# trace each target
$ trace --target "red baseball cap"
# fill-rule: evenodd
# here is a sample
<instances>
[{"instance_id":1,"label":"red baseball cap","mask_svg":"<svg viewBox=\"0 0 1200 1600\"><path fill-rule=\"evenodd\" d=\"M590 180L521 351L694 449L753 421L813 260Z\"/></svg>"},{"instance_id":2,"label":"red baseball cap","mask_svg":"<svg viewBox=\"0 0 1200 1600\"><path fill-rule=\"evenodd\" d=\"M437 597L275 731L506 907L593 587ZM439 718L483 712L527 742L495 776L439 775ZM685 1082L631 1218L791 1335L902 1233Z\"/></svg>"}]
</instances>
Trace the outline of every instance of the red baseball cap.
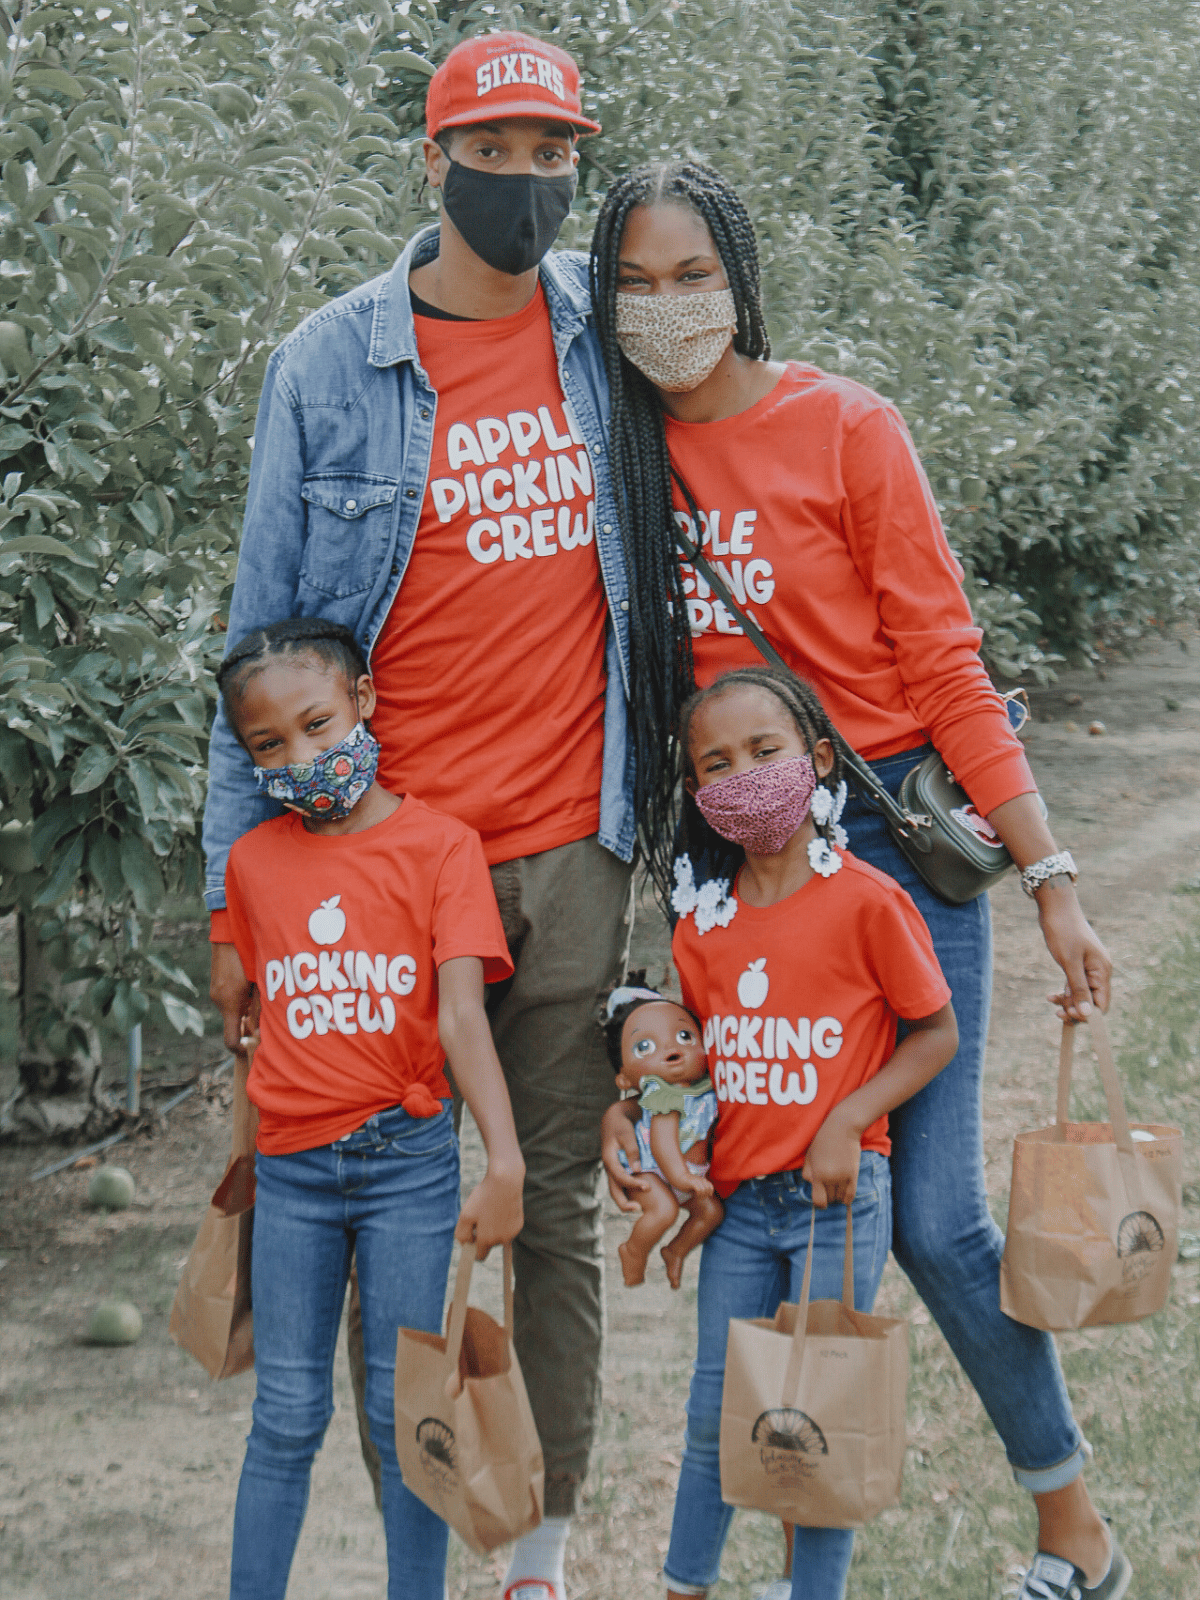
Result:
<instances>
[{"instance_id":1,"label":"red baseball cap","mask_svg":"<svg viewBox=\"0 0 1200 1600\"><path fill-rule=\"evenodd\" d=\"M462 42L452 51L430 81L426 101L426 133L431 139L443 129L514 117L531 117L566 122L587 133L600 132L600 124L581 115L580 72L573 58L560 48L516 31L488 33Z\"/></svg>"}]
</instances>

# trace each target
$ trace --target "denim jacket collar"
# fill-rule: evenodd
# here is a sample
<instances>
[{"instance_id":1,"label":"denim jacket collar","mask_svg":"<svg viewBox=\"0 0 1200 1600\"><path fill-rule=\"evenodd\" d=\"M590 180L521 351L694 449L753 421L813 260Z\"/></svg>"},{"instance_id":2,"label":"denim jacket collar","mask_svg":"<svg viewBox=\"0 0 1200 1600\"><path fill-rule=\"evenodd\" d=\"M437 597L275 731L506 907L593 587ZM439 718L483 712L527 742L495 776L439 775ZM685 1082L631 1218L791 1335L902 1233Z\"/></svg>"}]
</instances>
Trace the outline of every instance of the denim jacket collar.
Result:
<instances>
[{"instance_id":1,"label":"denim jacket collar","mask_svg":"<svg viewBox=\"0 0 1200 1600\"><path fill-rule=\"evenodd\" d=\"M438 256L439 225L435 223L413 236L392 268L379 284L371 330L369 361L372 366L383 368L407 361L420 366L409 287L409 276L412 270L427 264ZM539 265L539 275L556 335L571 338L580 331L590 313L590 302L558 268L552 253L548 253Z\"/></svg>"}]
</instances>

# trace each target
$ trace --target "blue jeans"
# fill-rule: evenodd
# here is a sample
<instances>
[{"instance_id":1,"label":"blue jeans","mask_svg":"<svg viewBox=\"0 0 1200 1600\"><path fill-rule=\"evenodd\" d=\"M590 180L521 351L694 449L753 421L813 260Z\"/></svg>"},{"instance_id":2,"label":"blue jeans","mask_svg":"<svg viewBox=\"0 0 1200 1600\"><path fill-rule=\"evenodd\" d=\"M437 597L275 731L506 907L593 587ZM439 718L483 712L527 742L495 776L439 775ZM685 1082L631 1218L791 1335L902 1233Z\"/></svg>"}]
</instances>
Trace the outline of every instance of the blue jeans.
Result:
<instances>
[{"instance_id":1,"label":"blue jeans","mask_svg":"<svg viewBox=\"0 0 1200 1600\"><path fill-rule=\"evenodd\" d=\"M1081 1473L1087 1448L1073 1417L1052 1336L1009 1319L999 1308L999 1270L1004 1240L988 1209L983 1165L982 1085L991 996L992 949L988 895L961 906L949 906L929 891L892 841L882 816L863 805L852 791L842 819L854 853L899 881L921 910L952 994L960 1039L957 1055L921 1092L891 1114L894 1252L967 1374L1003 1442L1017 1481L1035 1494L1063 1487ZM905 775L930 752L926 746L871 763L872 769L894 795Z\"/></svg>"},{"instance_id":2,"label":"blue jeans","mask_svg":"<svg viewBox=\"0 0 1200 1600\"><path fill-rule=\"evenodd\" d=\"M720 1558L734 1511L721 1500L719 1436L728 1327L731 1318L771 1317L782 1300L799 1300L812 1211L810 1186L797 1173L787 1172L743 1182L725 1202L725 1220L703 1245L698 1286L698 1348L688 1402L686 1441L664 1574L668 1589L701 1595L719 1578ZM891 1230L890 1178L887 1160L876 1151L862 1153L856 1197L853 1203L855 1306L870 1311L888 1255ZM853 1530L796 1527L792 1600L841 1600L853 1549ZM838 1205L816 1213L811 1299L841 1298L846 1208Z\"/></svg>"},{"instance_id":3,"label":"blue jeans","mask_svg":"<svg viewBox=\"0 0 1200 1600\"><path fill-rule=\"evenodd\" d=\"M282 1600L308 1500L311 1466L333 1412L332 1377L335 1347L352 1255L357 1257L367 1374L365 1407L382 1464L382 1507L388 1556L388 1600L443 1600L447 1526L404 1487L398 1467L394 1437L394 1371L399 1326L437 1332L440 1326L459 1198L458 1147L448 1103L438 1116L416 1120L398 1107L378 1114L348 1136L329 1145L284 1156L257 1156L252 1262L256 1395L234 1518L231 1600Z\"/></svg>"}]
</instances>

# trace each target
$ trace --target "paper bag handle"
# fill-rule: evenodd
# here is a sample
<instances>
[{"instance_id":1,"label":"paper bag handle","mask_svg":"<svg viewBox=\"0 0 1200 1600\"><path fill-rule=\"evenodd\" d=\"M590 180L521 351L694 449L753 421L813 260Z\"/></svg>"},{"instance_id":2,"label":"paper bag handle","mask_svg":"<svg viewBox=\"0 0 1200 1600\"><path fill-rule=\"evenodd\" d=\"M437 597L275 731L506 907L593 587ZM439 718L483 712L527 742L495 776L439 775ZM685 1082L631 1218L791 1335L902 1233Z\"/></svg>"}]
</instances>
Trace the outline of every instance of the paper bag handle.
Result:
<instances>
[{"instance_id":1,"label":"paper bag handle","mask_svg":"<svg viewBox=\"0 0 1200 1600\"><path fill-rule=\"evenodd\" d=\"M250 1044L246 1050L244 1068L240 1059L234 1058L232 1120L231 1161L243 1156L254 1156L258 1124L258 1109L248 1100L247 1085L249 1073L252 1066L256 1047Z\"/></svg>"},{"instance_id":2,"label":"paper bag handle","mask_svg":"<svg viewBox=\"0 0 1200 1600\"><path fill-rule=\"evenodd\" d=\"M805 1269L782 1398L783 1405L789 1407L794 1405L797 1398L807 1329L807 1315L809 1307L816 1207L811 1209L810 1230ZM842 1303L849 1310L855 1310L854 1290L852 1205L847 1205L842 1292Z\"/></svg>"},{"instance_id":3,"label":"paper bag handle","mask_svg":"<svg viewBox=\"0 0 1200 1600\"><path fill-rule=\"evenodd\" d=\"M1127 1155L1133 1158L1134 1148L1123 1095L1103 1015L1093 1007L1087 1019L1091 1032L1091 1040L1099 1065L1099 1072L1106 1099L1116 1146ZM1069 1106L1073 1066L1074 1035L1078 1024L1064 1023L1060 1051L1056 1119L1059 1138L1065 1142L1065 1125L1070 1121Z\"/></svg>"},{"instance_id":4,"label":"paper bag handle","mask_svg":"<svg viewBox=\"0 0 1200 1600\"><path fill-rule=\"evenodd\" d=\"M457 1376L473 1269L475 1261L475 1246L466 1244L461 1250L447 1333L446 1360L448 1371L448 1384L453 1383L457 1392ZM513 1337L513 1260L511 1243L506 1243L503 1248L504 1328L510 1343Z\"/></svg>"}]
</instances>

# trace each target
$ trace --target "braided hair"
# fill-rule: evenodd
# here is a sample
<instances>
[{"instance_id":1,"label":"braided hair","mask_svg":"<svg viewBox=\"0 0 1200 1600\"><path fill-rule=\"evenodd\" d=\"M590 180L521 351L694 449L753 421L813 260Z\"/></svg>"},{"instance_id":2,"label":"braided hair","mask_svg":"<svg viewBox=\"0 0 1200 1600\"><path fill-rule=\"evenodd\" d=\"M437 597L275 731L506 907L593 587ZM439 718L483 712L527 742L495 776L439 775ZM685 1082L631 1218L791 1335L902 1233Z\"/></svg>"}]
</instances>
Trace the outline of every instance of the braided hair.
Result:
<instances>
[{"instance_id":1,"label":"braided hair","mask_svg":"<svg viewBox=\"0 0 1200 1600\"><path fill-rule=\"evenodd\" d=\"M689 748L690 729L696 713L706 703L744 686L762 689L776 698L788 713L810 754L820 740L827 740L833 749L833 767L817 784L835 796L844 778L844 765L829 717L813 687L795 674L764 665L737 669L721 675L708 687L693 694L682 706L679 737L684 776L694 783L697 779ZM679 844L682 853L689 857L705 878L724 878L731 882L745 858L742 847L722 837L708 824L692 796L685 791ZM818 836L833 844L833 817L826 823L816 825Z\"/></svg>"},{"instance_id":2,"label":"braided hair","mask_svg":"<svg viewBox=\"0 0 1200 1600\"><path fill-rule=\"evenodd\" d=\"M592 299L611 398L610 459L630 584L631 716L636 764L635 807L647 869L664 904L669 902L673 838L677 818L675 736L682 706L695 687L688 608L675 549L676 517L672 504L672 474L661 407L655 387L622 354L616 336L616 305L621 240L629 214L637 207L671 203L687 206L705 222L722 263L737 315L733 349L753 359L769 359L770 346L762 310L758 254L754 231L744 204L727 180L699 161L678 160L644 165L613 183L598 216L591 249L590 274ZM677 477L699 539L702 524L694 496L682 479Z\"/></svg>"},{"instance_id":3,"label":"braided hair","mask_svg":"<svg viewBox=\"0 0 1200 1600\"><path fill-rule=\"evenodd\" d=\"M216 674L217 685L229 725L236 730L236 705L250 679L264 668L268 659L277 656L305 656L344 673L348 687L352 690L359 678L369 673L369 668L360 646L351 631L343 625L317 617L292 617L275 622L244 635L224 658Z\"/></svg>"}]
</instances>

